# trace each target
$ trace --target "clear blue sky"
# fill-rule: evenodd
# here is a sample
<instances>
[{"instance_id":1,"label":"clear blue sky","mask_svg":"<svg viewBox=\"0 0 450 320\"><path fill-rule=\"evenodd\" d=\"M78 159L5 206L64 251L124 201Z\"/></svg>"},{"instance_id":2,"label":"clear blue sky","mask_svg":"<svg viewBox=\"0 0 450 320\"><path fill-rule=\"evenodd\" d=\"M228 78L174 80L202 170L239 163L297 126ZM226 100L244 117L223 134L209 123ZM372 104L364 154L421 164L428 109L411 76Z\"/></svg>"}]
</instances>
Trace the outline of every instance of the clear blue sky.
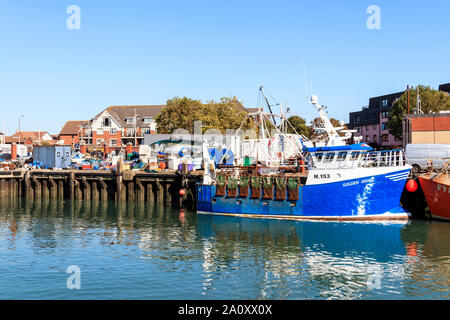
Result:
<instances>
[{"instance_id":1,"label":"clear blue sky","mask_svg":"<svg viewBox=\"0 0 450 320\"><path fill-rule=\"evenodd\" d=\"M331 116L348 122L348 113L367 105L370 97L401 91L409 85L425 84L436 88L440 84L450 82L450 4L449 0L433 1L372 0L338 1L256 1L252 0L202 1L129 1L73 0L69 1L1 0L0 5L0 111L0 132L4 123L9 134L18 128L18 115L23 114L22 130L46 130L55 135L67 120L87 120L109 105L164 104L166 100L175 96L185 96L202 100L217 99L223 96L237 96L248 108L256 105L260 83L278 102L287 102L293 112L311 120L316 114L311 105L307 104L302 64L304 60L308 80L321 103L327 105ZM81 30L70 30L66 27L67 7L74 4L81 8ZM375 4L381 8L381 30L369 30L366 26L368 6Z\"/></svg>"}]
</instances>

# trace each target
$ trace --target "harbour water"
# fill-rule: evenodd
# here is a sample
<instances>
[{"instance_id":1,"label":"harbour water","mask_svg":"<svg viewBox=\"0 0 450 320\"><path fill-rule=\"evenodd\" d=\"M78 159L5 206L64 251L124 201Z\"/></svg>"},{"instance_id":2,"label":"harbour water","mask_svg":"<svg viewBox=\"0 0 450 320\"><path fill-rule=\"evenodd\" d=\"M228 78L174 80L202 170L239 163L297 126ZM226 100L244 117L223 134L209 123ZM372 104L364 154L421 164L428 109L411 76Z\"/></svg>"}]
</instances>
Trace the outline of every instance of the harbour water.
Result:
<instances>
[{"instance_id":1,"label":"harbour water","mask_svg":"<svg viewBox=\"0 0 450 320\"><path fill-rule=\"evenodd\" d=\"M44 202L20 202L0 204L0 299L283 299L450 299L450 223L415 220L404 223L302 222L198 215L188 210L131 203L119 207L113 202L84 202L78 201Z\"/></svg>"}]
</instances>

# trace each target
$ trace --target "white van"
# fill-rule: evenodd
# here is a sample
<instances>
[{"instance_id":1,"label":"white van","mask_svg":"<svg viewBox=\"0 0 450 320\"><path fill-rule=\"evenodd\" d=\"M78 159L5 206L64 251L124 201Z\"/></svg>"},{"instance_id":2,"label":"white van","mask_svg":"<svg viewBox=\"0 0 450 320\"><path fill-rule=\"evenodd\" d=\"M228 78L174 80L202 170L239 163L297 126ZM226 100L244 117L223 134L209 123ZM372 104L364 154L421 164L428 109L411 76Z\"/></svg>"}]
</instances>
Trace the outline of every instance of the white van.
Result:
<instances>
[{"instance_id":1,"label":"white van","mask_svg":"<svg viewBox=\"0 0 450 320\"><path fill-rule=\"evenodd\" d=\"M7 156L9 159L11 155L11 144L0 144L0 158ZM28 150L26 146L24 145L17 145L17 156L23 159L28 157Z\"/></svg>"},{"instance_id":2,"label":"white van","mask_svg":"<svg viewBox=\"0 0 450 320\"><path fill-rule=\"evenodd\" d=\"M431 160L432 162L433 168L440 169L443 165L443 159L450 159L450 144L408 144L405 149L405 152L408 163L413 166L412 172L417 173L428 168L429 164L428 161Z\"/></svg>"}]
</instances>

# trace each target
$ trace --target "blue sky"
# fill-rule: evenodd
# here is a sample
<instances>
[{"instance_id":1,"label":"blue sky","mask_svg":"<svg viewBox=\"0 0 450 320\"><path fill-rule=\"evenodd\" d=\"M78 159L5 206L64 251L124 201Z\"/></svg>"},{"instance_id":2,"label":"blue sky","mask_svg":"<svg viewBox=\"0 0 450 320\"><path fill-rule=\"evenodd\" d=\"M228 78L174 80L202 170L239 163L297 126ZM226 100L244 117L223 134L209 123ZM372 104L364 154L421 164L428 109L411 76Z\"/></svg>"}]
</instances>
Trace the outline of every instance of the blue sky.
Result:
<instances>
[{"instance_id":1,"label":"blue sky","mask_svg":"<svg viewBox=\"0 0 450 320\"><path fill-rule=\"evenodd\" d=\"M218 99L223 96L236 96L248 107L254 107L257 102L259 85L263 84L267 92L279 102L287 102L292 112L310 120L317 115L312 106L307 103L302 61L305 65L308 84L319 97L320 103L327 105L330 116L348 122L348 113L367 105L370 97L401 91L408 85L424 84L437 88L439 84L450 82L449 1L356 0L352 1L241 1L133 1L73 0L69 1L1 0L0 5L0 132L5 124L8 134L18 128L18 116L23 115L22 130L46 130L55 135L67 120L87 120L109 105L163 104L173 96L185 96L203 100ZM81 11L81 29L69 30L66 25L68 5L78 5ZM370 15L366 11L370 5L377 5L381 11L381 30L369 30L365 24Z\"/></svg>"}]
</instances>

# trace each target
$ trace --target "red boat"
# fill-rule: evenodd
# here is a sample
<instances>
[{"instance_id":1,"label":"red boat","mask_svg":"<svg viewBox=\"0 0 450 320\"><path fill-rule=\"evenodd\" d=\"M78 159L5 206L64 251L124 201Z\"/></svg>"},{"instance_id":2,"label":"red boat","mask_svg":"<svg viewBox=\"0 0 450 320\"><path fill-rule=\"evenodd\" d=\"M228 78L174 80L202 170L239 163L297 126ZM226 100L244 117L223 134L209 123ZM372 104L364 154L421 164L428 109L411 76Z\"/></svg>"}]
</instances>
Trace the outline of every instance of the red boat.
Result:
<instances>
[{"instance_id":1,"label":"red boat","mask_svg":"<svg viewBox=\"0 0 450 320\"><path fill-rule=\"evenodd\" d=\"M419 182L422 188L428 205L431 213L432 217L438 219L446 220L450 221L450 177L448 169L450 165L450 161L447 161L444 165L442 172L438 173L428 173L424 175L419 177Z\"/></svg>"}]
</instances>

